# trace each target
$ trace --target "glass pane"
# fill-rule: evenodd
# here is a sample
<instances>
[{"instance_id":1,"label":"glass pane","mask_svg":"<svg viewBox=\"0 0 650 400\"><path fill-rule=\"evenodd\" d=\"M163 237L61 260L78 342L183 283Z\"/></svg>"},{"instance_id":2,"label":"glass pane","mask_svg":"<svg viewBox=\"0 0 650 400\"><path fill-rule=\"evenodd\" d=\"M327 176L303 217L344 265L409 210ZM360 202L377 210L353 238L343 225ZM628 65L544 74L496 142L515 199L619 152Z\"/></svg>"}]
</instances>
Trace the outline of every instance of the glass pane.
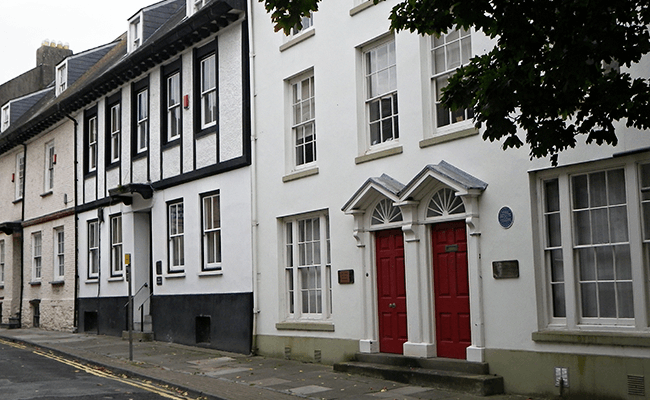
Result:
<instances>
[{"instance_id":1,"label":"glass pane","mask_svg":"<svg viewBox=\"0 0 650 400\"><path fill-rule=\"evenodd\" d=\"M580 175L572 178L573 200L573 208L576 209L588 208L589 204L587 185L587 175Z\"/></svg>"},{"instance_id":2,"label":"glass pane","mask_svg":"<svg viewBox=\"0 0 650 400\"><path fill-rule=\"evenodd\" d=\"M591 211L592 238L594 244L601 243L609 243L609 233L607 209L597 209Z\"/></svg>"},{"instance_id":3,"label":"glass pane","mask_svg":"<svg viewBox=\"0 0 650 400\"><path fill-rule=\"evenodd\" d=\"M551 273L551 282L564 282L564 276L563 259L562 250L560 249L550 251Z\"/></svg>"},{"instance_id":4,"label":"glass pane","mask_svg":"<svg viewBox=\"0 0 650 400\"><path fill-rule=\"evenodd\" d=\"M597 294L596 283L584 283L580 285L581 289L582 311L582 317L598 317L598 311Z\"/></svg>"},{"instance_id":5,"label":"glass pane","mask_svg":"<svg viewBox=\"0 0 650 400\"><path fill-rule=\"evenodd\" d=\"M561 246L560 214L558 213L547 215L548 242L548 247L556 247Z\"/></svg>"},{"instance_id":6,"label":"glass pane","mask_svg":"<svg viewBox=\"0 0 650 400\"><path fill-rule=\"evenodd\" d=\"M578 253L578 259L580 267L580 281L591 281L596 279L595 266L595 261L594 256L593 249L590 248L586 249L579 249L577 253Z\"/></svg>"},{"instance_id":7,"label":"glass pane","mask_svg":"<svg viewBox=\"0 0 650 400\"><path fill-rule=\"evenodd\" d=\"M643 232L644 230L643 236L644 240L650 240L650 202L647 202L642 204L643 219Z\"/></svg>"},{"instance_id":8,"label":"glass pane","mask_svg":"<svg viewBox=\"0 0 650 400\"><path fill-rule=\"evenodd\" d=\"M631 269L631 264L630 249L629 245L614 246L614 251L616 270L616 280L632 280Z\"/></svg>"},{"instance_id":9,"label":"glass pane","mask_svg":"<svg viewBox=\"0 0 650 400\"><path fill-rule=\"evenodd\" d=\"M620 282L616 284L617 293L618 311L618 318L634 318L634 309L632 287L632 282Z\"/></svg>"},{"instance_id":10,"label":"glass pane","mask_svg":"<svg viewBox=\"0 0 650 400\"><path fill-rule=\"evenodd\" d=\"M381 99L381 115L383 119L392 115L392 98L390 97L385 97Z\"/></svg>"},{"instance_id":11,"label":"glass pane","mask_svg":"<svg viewBox=\"0 0 650 400\"><path fill-rule=\"evenodd\" d=\"M606 247L595 247L598 280L614 280L613 249L610 245Z\"/></svg>"},{"instance_id":12,"label":"glass pane","mask_svg":"<svg viewBox=\"0 0 650 400\"><path fill-rule=\"evenodd\" d=\"M469 36L467 36L461 40L462 58L462 64L464 65L468 64L471 57L471 40Z\"/></svg>"},{"instance_id":13,"label":"glass pane","mask_svg":"<svg viewBox=\"0 0 650 400\"><path fill-rule=\"evenodd\" d=\"M566 317L566 311L564 289L564 284L554 284L552 286L553 308L553 316L560 318Z\"/></svg>"},{"instance_id":14,"label":"glass pane","mask_svg":"<svg viewBox=\"0 0 650 400\"><path fill-rule=\"evenodd\" d=\"M447 69L445 63L445 49L443 48L439 48L434 51L434 74L444 73Z\"/></svg>"},{"instance_id":15,"label":"glass pane","mask_svg":"<svg viewBox=\"0 0 650 400\"><path fill-rule=\"evenodd\" d=\"M612 282L604 282L606 283L598 282L598 297L599 305L600 317L609 318L616 318L616 307L615 284Z\"/></svg>"},{"instance_id":16,"label":"glass pane","mask_svg":"<svg viewBox=\"0 0 650 400\"><path fill-rule=\"evenodd\" d=\"M559 211L559 190L558 179L553 179L555 180L544 181L545 191L545 198L546 212L550 212Z\"/></svg>"},{"instance_id":17,"label":"glass pane","mask_svg":"<svg viewBox=\"0 0 650 400\"><path fill-rule=\"evenodd\" d=\"M593 173L589 175L589 183L590 205L591 207L606 206L607 204L607 197L605 181L605 172L599 172L597 173Z\"/></svg>"},{"instance_id":18,"label":"glass pane","mask_svg":"<svg viewBox=\"0 0 650 400\"><path fill-rule=\"evenodd\" d=\"M612 205L618 204L622 204L626 203L625 182L625 177L623 168L618 170L607 171L607 177L609 196L609 204Z\"/></svg>"},{"instance_id":19,"label":"glass pane","mask_svg":"<svg viewBox=\"0 0 650 400\"><path fill-rule=\"evenodd\" d=\"M369 121L372 122L378 120L380 116L380 100L375 100L369 103Z\"/></svg>"},{"instance_id":20,"label":"glass pane","mask_svg":"<svg viewBox=\"0 0 650 400\"><path fill-rule=\"evenodd\" d=\"M460 64L460 42L456 41L446 46L447 64L447 69L452 69L457 68Z\"/></svg>"},{"instance_id":21,"label":"glass pane","mask_svg":"<svg viewBox=\"0 0 650 400\"><path fill-rule=\"evenodd\" d=\"M628 240L627 206L619 206L617 207L613 207L609 209L610 227L611 238L611 242L627 242Z\"/></svg>"},{"instance_id":22,"label":"glass pane","mask_svg":"<svg viewBox=\"0 0 650 400\"><path fill-rule=\"evenodd\" d=\"M574 212L574 219L575 239L577 245L590 244L591 242L591 232L590 217L589 211L582 211L578 212Z\"/></svg>"},{"instance_id":23,"label":"glass pane","mask_svg":"<svg viewBox=\"0 0 650 400\"><path fill-rule=\"evenodd\" d=\"M213 228L219 228L220 226L220 198L219 196L215 196L213 197L212 198L212 205L213 203L212 212L212 224Z\"/></svg>"}]
</instances>

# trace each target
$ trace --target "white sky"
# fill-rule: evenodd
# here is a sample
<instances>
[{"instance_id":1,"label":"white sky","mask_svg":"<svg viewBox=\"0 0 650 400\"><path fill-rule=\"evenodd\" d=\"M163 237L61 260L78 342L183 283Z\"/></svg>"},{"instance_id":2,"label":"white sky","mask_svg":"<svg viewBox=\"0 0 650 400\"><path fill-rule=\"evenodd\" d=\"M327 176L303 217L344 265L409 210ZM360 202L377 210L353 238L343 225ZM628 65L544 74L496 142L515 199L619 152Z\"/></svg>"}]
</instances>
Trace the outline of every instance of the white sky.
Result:
<instances>
[{"instance_id":1,"label":"white sky","mask_svg":"<svg viewBox=\"0 0 650 400\"><path fill-rule=\"evenodd\" d=\"M63 43L67 42L75 54L112 41L127 30L127 20L143 7L158 2L158 0L0 0L0 61L0 85L36 66L36 51L45 39Z\"/></svg>"}]
</instances>

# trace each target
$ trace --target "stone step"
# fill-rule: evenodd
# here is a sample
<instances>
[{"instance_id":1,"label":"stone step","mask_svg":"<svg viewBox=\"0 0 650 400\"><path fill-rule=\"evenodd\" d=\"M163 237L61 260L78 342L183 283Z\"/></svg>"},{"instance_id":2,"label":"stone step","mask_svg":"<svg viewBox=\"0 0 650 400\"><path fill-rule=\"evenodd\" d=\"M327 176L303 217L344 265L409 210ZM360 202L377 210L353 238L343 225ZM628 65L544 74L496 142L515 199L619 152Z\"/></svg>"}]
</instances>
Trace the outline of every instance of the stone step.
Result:
<instances>
[{"instance_id":1,"label":"stone step","mask_svg":"<svg viewBox=\"0 0 650 400\"><path fill-rule=\"evenodd\" d=\"M357 354L357 361L338 363L334 365L334 371L352 373L409 384L447 390L451 390L483 396L487 396L504 393L504 382L502 377L488 374L489 366L485 363L473 363L461 360L433 359L421 359L383 354L377 355Z\"/></svg>"}]
</instances>

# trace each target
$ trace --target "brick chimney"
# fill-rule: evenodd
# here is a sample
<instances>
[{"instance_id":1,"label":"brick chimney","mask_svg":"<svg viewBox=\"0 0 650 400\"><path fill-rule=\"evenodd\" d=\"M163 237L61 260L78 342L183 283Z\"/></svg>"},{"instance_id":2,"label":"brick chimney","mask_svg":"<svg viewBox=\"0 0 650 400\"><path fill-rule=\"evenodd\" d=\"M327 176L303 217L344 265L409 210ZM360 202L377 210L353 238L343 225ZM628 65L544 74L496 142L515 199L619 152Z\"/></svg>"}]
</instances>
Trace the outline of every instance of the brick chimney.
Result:
<instances>
[{"instance_id":1,"label":"brick chimney","mask_svg":"<svg viewBox=\"0 0 650 400\"><path fill-rule=\"evenodd\" d=\"M49 41L45 39L37 50L36 55L36 66L42 68L42 85L44 87L55 79L55 66L67 57L73 54L72 50L69 49L68 44L62 44L61 42Z\"/></svg>"}]
</instances>

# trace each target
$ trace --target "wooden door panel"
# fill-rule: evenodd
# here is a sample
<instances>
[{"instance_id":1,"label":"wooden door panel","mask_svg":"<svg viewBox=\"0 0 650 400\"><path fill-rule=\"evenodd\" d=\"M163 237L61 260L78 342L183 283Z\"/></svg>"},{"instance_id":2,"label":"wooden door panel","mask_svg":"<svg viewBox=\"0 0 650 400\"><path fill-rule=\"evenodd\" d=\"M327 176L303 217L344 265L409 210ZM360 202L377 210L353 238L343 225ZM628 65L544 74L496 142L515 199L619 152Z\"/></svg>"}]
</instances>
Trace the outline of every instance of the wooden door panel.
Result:
<instances>
[{"instance_id":1,"label":"wooden door panel","mask_svg":"<svg viewBox=\"0 0 650 400\"><path fill-rule=\"evenodd\" d=\"M402 345L407 339L406 298L403 238L400 228L395 230L380 231L376 233L376 249L377 283L379 323L379 340L381 352L396 353L400 354L404 351Z\"/></svg>"},{"instance_id":2,"label":"wooden door panel","mask_svg":"<svg viewBox=\"0 0 650 400\"><path fill-rule=\"evenodd\" d=\"M435 309L437 350L439 357L459 358L463 359L467 356L465 350L471 343L471 328L469 308L469 290L467 260L467 247L465 225L463 221L435 225L432 231Z\"/></svg>"}]
</instances>

